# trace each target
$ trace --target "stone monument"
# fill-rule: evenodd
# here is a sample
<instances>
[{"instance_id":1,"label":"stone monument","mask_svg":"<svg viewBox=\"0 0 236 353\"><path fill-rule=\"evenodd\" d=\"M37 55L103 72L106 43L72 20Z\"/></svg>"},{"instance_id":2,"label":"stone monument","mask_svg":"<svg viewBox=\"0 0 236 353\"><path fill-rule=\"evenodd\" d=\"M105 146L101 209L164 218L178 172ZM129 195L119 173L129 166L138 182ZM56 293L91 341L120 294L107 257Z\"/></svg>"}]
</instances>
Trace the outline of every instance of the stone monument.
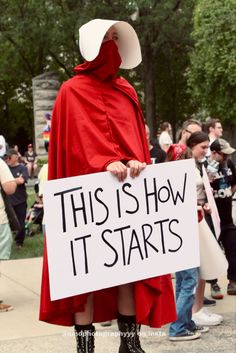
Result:
<instances>
[{"instance_id":1,"label":"stone monument","mask_svg":"<svg viewBox=\"0 0 236 353\"><path fill-rule=\"evenodd\" d=\"M55 99L57 95L60 85L57 74L53 72L47 72L33 78L32 82L33 98L34 122L34 127L35 149L37 154L42 157L48 155L44 147L43 135L43 131L45 124L45 113L49 113L51 114Z\"/></svg>"}]
</instances>

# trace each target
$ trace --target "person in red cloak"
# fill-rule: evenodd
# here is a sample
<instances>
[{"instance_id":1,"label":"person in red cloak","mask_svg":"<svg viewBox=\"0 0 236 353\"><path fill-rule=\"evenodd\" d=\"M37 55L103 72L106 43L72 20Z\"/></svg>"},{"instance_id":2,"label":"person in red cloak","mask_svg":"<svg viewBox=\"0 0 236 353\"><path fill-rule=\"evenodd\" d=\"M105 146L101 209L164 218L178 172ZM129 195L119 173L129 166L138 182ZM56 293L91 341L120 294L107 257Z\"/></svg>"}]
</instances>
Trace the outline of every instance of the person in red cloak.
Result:
<instances>
[{"instance_id":1,"label":"person in red cloak","mask_svg":"<svg viewBox=\"0 0 236 353\"><path fill-rule=\"evenodd\" d=\"M75 66L75 76L62 85L55 102L52 117L49 156L49 180L105 171L111 171L121 182L125 179L129 169L130 177L138 177L140 173L150 161L142 113L135 90L124 78L116 76L119 68L133 68L141 62L141 53L138 39L134 30L128 23L121 21L99 20L92 20L80 28L80 50L86 61L81 65ZM140 345L138 333L140 324L158 327L176 319L175 304L170 274L93 292L53 301L50 300L50 292L47 253L46 238L45 244L41 292L40 319L49 323L75 327L78 353L94 353L94 322L101 322L117 318L119 328L121 332L121 341L119 353L133 352L140 353L144 352Z\"/></svg>"}]
</instances>

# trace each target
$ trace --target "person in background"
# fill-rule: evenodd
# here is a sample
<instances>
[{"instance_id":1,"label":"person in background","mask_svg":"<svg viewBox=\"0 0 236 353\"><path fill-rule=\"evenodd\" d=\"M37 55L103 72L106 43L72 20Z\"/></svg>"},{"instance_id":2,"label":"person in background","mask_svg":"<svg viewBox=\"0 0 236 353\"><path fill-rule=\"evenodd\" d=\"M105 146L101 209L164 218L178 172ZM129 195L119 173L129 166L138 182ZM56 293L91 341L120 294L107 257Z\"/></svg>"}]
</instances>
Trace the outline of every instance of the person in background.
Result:
<instances>
[{"instance_id":1,"label":"person in background","mask_svg":"<svg viewBox=\"0 0 236 353\"><path fill-rule=\"evenodd\" d=\"M186 121L185 121L182 126L182 129L180 133L180 138L179 143L186 145L187 143L187 141L192 133L199 131L201 131L201 125L197 120L191 119ZM223 298L223 296L218 285L219 284L215 285L215 292L214 294L212 290L211 296L212 294L213 298L214 299L218 299ZM204 298L204 305L209 306L213 306L216 304L215 300L211 300L207 298ZM206 281L214 284L215 284L214 280L212 281ZM217 295L218 294L217 298L215 298L216 296L216 291L218 292ZM210 149L209 147L207 153L207 154ZM220 132L220 129L216 129L219 130Z\"/></svg>"},{"instance_id":2,"label":"person in background","mask_svg":"<svg viewBox=\"0 0 236 353\"><path fill-rule=\"evenodd\" d=\"M44 188L45 184L48 179L48 163L45 163L41 168L38 175L39 187L39 195L41 198L43 203L43 198ZM44 236L45 230L45 225L44 218L43 216L42 223L42 232Z\"/></svg>"},{"instance_id":3,"label":"person in background","mask_svg":"<svg viewBox=\"0 0 236 353\"><path fill-rule=\"evenodd\" d=\"M211 155L211 151L210 147L213 142L217 139L221 137L223 133L223 130L222 125L219 119L209 118L208 118L205 123L205 127L204 128L209 137L209 147L206 155L206 159L208 159ZM218 300L223 299L224 296L218 283L218 279L214 279L206 282L209 283L211 287L211 297L214 299ZM211 225L211 231L212 229L214 235L214 231Z\"/></svg>"},{"instance_id":4,"label":"person in background","mask_svg":"<svg viewBox=\"0 0 236 353\"><path fill-rule=\"evenodd\" d=\"M49 161L49 168L48 172L49 180L87 174L109 171L119 181L124 181L128 174L133 178L137 178L150 161L150 157L145 134L144 120L135 90L123 77L117 77L119 67L129 69L136 67L141 61L141 52L138 38L132 26L123 21L116 21L96 19L87 23L80 28L80 50L86 61L75 68L75 76L63 84L57 96L52 115L52 126L50 136ZM68 326L74 325L77 344L77 353L94 353L94 347L95 329L92 322L103 322L108 320L117 319L120 332L120 353L145 353L141 346L139 338L140 323L155 327L159 327L165 323L175 320L176 316L174 299L170 275L156 277L88 293L54 301L50 301L47 250L45 241L44 264L42 282L40 314L40 319L46 322Z\"/></svg>"},{"instance_id":5,"label":"person in background","mask_svg":"<svg viewBox=\"0 0 236 353\"><path fill-rule=\"evenodd\" d=\"M150 155L152 163L153 164L165 162L166 158L166 153L160 146L158 141L155 141L153 144L150 140L150 130L147 124L145 124L146 137L147 137L149 152L150 150Z\"/></svg>"},{"instance_id":6,"label":"person in background","mask_svg":"<svg viewBox=\"0 0 236 353\"><path fill-rule=\"evenodd\" d=\"M179 142L176 144L172 144L167 151L167 161L175 161L181 159L183 159L187 157L189 151L187 149L187 141L191 134L197 131L202 131L201 124L198 120L190 119L183 122L180 132L179 137Z\"/></svg>"},{"instance_id":7,"label":"person in background","mask_svg":"<svg viewBox=\"0 0 236 353\"><path fill-rule=\"evenodd\" d=\"M183 122L179 137L179 144L182 144L186 146L187 141L191 134L195 132L203 130L202 129L201 124L198 120L192 119L190 119Z\"/></svg>"},{"instance_id":8,"label":"person in background","mask_svg":"<svg viewBox=\"0 0 236 353\"><path fill-rule=\"evenodd\" d=\"M12 241L12 235L5 210L5 208L1 193L0 191L0 260L6 260L10 258ZM14 193L16 189L16 183L6 163L0 158L0 188L4 190L5 194L10 195ZM12 305L6 304L0 299L0 312L6 312L14 309L13 308Z\"/></svg>"},{"instance_id":9,"label":"person in background","mask_svg":"<svg viewBox=\"0 0 236 353\"><path fill-rule=\"evenodd\" d=\"M156 139L159 143L159 139L161 132L160 126L157 130ZM157 120L158 120L158 119L157 118Z\"/></svg>"},{"instance_id":10,"label":"person in background","mask_svg":"<svg viewBox=\"0 0 236 353\"><path fill-rule=\"evenodd\" d=\"M202 333L208 332L208 328L201 325L197 325L192 318L192 310L195 299L195 293L198 281L198 268L192 268L184 270L175 273L176 279L176 298L177 316L177 320L170 325L169 330L169 340L174 341L186 341L198 339ZM167 161L175 161L192 157L186 146L188 140L194 131L201 131L201 126L198 121L188 120L183 123L181 134L181 143L171 145L167 152ZM201 207L198 211L201 217Z\"/></svg>"},{"instance_id":11,"label":"person in background","mask_svg":"<svg viewBox=\"0 0 236 353\"><path fill-rule=\"evenodd\" d=\"M181 128L179 136L179 143L177 144L172 144L168 150L167 153L167 160L170 161L182 159L185 154L189 154L187 147L187 142L190 137L193 133L202 131L201 123L197 120L193 119L189 119L185 121L184 121ZM205 287L205 281L199 279L199 287L197 292L201 293L200 294L200 298L196 300L200 303L197 308L200 310L201 307L203 303L206 306L212 306L216 305L216 301L214 300L209 299L205 297L203 298L203 302L204 303L201 302L202 298L202 293L200 289L201 287L202 291Z\"/></svg>"},{"instance_id":12,"label":"person in background","mask_svg":"<svg viewBox=\"0 0 236 353\"><path fill-rule=\"evenodd\" d=\"M173 143L172 138L171 136L172 132L171 124L168 122L163 122L161 125L161 133L159 137L159 143L162 149L166 152L171 144Z\"/></svg>"},{"instance_id":13,"label":"person in background","mask_svg":"<svg viewBox=\"0 0 236 353\"><path fill-rule=\"evenodd\" d=\"M3 158L6 153L6 143L5 139L3 135L0 135L0 158Z\"/></svg>"},{"instance_id":14,"label":"person in background","mask_svg":"<svg viewBox=\"0 0 236 353\"><path fill-rule=\"evenodd\" d=\"M207 120L205 124L205 127L209 137L210 142L210 146L214 140L222 137L223 133L223 128L220 120L219 119L215 119L211 118Z\"/></svg>"},{"instance_id":15,"label":"person in background","mask_svg":"<svg viewBox=\"0 0 236 353\"><path fill-rule=\"evenodd\" d=\"M19 153L19 149L18 145L14 145L13 148L17 153L18 155L18 161L19 163L23 163L24 165L24 160L20 152Z\"/></svg>"},{"instance_id":16,"label":"person in background","mask_svg":"<svg viewBox=\"0 0 236 353\"><path fill-rule=\"evenodd\" d=\"M203 167L202 162L207 152L209 145L209 139L207 134L201 131L197 131L192 133L187 140L187 147L190 148L193 157L195 161L196 169L196 180L197 198L197 202L198 206L202 206L203 211L205 217L212 212L208 204L204 185L202 175L202 169ZM196 325L205 326L212 326L219 325L223 320L222 315L214 314L207 309L203 307L204 294L205 286L205 280L200 278L199 281L195 296L195 301L193 307L193 313L192 318Z\"/></svg>"},{"instance_id":17,"label":"person in background","mask_svg":"<svg viewBox=\"0 0 236 353\"><path fill-rule=\"evenodd\" d=\"M35 183L34 187L35 193L35 199L33 203L29 208L26 215L26 220L25 225L26 235L31 236L35 235L34 234L33 224L37 224L39 227L39 229L42 233L42 228L43 212L44 214L43 207L43 202L42 197L39 193L39 184Z\"/></svg>"},{"instance_id":18,"label":"person in background","mask_svg":"<svg viewBox=\"0 0 236 353\"><path fill-rule=\"evenodd\" d=\"M33 145L29 143L28 148L24 155L24 159L28 172L29 177L32 178L37 178L37 155L35 151L33 149Z\"/></svg>"},{"instance_id":19,"label":"person in background","mask_svg":"<svg viewBox=\"0 0 236 353\"><path fill-rule=\"evenodd\" d=\"M51 128L51 114L47 113L45 113L44 118L45 116L45 121L46 123L43 129L43 134L44 146L47 153L49 149L50 132Z\"/></svg>"},{"instance_id":20,"label":"person in background","mask_svg":"<svg viewBox=\"0 0 236 353\"><path fill-rule=\"evenodd\" d=\"M25 223L27 207L27 194L25 185L27 181L29 176L28 171L25 165L19 163L18 156L17 152L13 149L9 149L6 155L6 161L14 178L17 185L16 190L14 194L9 196L9 199L13 207L19 221L20 225L20 229L17 233L15 237L16 246L18 249L22 248L24 242L25 236Z\"/></svg>"},{"instance_id":21,"label":"person in background","mask_svg":"<svg viewBox=\"0 0 236 353\"><path fill-rule=\"evenodd\" d=\"M236 295L236 228L233 223L232 212L232 196L236 190L236 170L233 162L229 157L236 151L226 140L219 138L212 143L210 147L211 151L211 155L208 159L208 164L207 169L213 193L219 214L221 227L221 232L219 240L223 245L226 257L229 265L227 274L229 282L227 288L227 295ZM216 279L211 284L213 291L215 286L219 287Z\"/></svg>"},{"instance_id":22,"label":"person in background","mask_svg":"<svg viewBox=\"0 0 236 353\"><path fill-rule=\"evenodd\" d=\"M38 174L39 188L39 196L43 196L43 194L44 186L46 182L48 179L48 163L45 163L41 168Z\"/></svg>"},{"instance_id":23,"label":"person in background","mask_svg":"<svg viewBox=\"0 0 236 353\"><path fill-rule=\"evenodd\" d=\"M222 137L223 133L223 128L221 123L219 119L209 118L208 118L205 123L204 126L204 131L208 134L209 138L209 148L207 152L206 157L207 158L211 155L211 151L210 148L211 144L214 140ZM223 297L222 295L222 298L220 298L221 300ZM218 298L215 299L219 299L219 298Z\"/></svg>"}]
</instances>

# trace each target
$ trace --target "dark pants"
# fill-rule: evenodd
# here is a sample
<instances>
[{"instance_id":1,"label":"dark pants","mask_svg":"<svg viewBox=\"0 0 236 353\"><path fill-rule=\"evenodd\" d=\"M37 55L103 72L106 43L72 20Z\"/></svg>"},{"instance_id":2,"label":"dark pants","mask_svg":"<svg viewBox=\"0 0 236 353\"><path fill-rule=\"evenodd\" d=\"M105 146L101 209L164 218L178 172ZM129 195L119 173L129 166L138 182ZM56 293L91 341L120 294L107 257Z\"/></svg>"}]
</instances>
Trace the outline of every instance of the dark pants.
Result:
<instances>
[{"instance_id":1,"label":"dark pants","mask_svg":"<svg viewBox=\"0 0 236 353\"><path fill-rule=\"evenodd\" d=\"M24 202L18 205L14 205L13 207L19 221L20 225L20 229L17 233L15 237L16 244L19 245L23 245L23 244L25 237L25 223L27 208L27 204L28 203Z\"/></svg>"},{"instance_id":2,"label":"dark pants","mask_svg":"<svg viewBox=\"0 0 236 353\"><path fill-rule=\"evenodd\" d=\"M46 141L45 140L44 145L46 152L48 152L49 148L49 143L50 142Z\"/></svg>"},{"instance_id":3,"label":"dark pants","mask_svg":"<svg viewBox=\"0 0 236 353\"><path fill-rule=\"evenodd\" d=\"M221 231L220 240L221 241L224 248L226 257L229 265L228 268L228 272L227 276L229 280L235 280L236 282L236 227L234 224L230 224L232 225L223 226Z\"/></svg>"},{"instance_id":4,"label":"dark pants","mask_svg":"<svg viewBox=\"0 0 236 353\"><path fill-rule=\"evenodd\" d=\"M214 228L211 216L210 214L205 214L205 219L214 236L216 237ZM211 280L207 280L206 282L211 284L212 285L218 282L218 279L213 279Z\"/></svg>"},{"instance_id":5,"label":"dark pants","mask_svg":"<svg viewBox=\"0 0 236 353\"><path fill-rule=\"evenodd\" d=\"M223 246L225 251L225 255L229 265L228 267L227 276L229 280L236 280L236 226L232 223L233 224L225 225L221 226L221 232L220 236L218 240ZM210 216L209 214L207 218L206 216L206 220L208 224L213 232L214 236L214 230L212 221ZM205 282L212 284L210 285L217 283L218 279L212 279L214 280L209 280Z\"/></svg>"}]
</instances>

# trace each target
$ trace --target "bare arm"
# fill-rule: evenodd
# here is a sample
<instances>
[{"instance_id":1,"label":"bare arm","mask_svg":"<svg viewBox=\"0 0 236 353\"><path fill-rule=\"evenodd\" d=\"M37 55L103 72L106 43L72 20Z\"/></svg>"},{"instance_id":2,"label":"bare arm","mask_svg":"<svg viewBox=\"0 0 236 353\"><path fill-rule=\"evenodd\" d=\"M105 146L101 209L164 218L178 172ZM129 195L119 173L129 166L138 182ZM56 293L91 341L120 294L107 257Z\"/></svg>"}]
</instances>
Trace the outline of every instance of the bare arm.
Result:
<instances>
[{"instance_id":1,"label":"bare arm","mask_svg":"<svg viewBox=\"0 0 236 353\"><path fill-rule=\"evenodd\" d=\"M17 186L15 180L13 180L2 184L2 187L5 193L8 195L14 194L15 191Z\"/></svg>"}]
</instances>

